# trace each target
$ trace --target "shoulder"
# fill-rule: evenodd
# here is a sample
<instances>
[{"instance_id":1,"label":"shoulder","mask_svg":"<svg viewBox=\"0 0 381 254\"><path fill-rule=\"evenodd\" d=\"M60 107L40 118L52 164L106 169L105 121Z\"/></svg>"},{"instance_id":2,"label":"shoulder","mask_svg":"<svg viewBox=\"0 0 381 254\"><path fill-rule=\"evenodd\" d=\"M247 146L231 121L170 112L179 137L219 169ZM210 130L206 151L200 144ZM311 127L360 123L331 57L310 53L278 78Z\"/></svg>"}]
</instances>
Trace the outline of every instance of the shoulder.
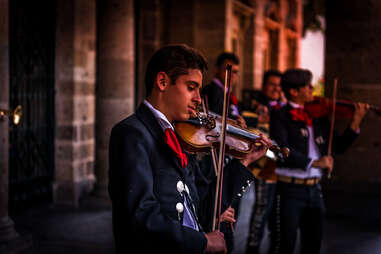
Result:
<instances>
[{"instance_id":1,"label":"shoulder","mask_svg":"<svg viewBox=\"0 0 381 254\"><path fill-rule=\"evenodd\" d=\"M275 110L271 110L271 118L277 118L286 119L289 114L290 109L291 109L289 105L284 105L286 106L280 107L281 108Z\"/></svg>"},{"instance_id":2,"label":"shoulder","mask_svg":"<svg viewBox=\"0 0 381 254\"><path fill-rule=\"evenodd\" d=\"M221 90L219 86L214 82L212 80L212 82L208 84L203 87L202 92L204 94L217 93Z\"/></svg>"},{"instance_id":3,"label":"shoulder","mask_svg":"<svg viewBox=\"0 0 381 254\"><path fill-rule=\"evenodd\" d=\"M112 132L120 132L124 130L136 130L138 131L141 124L141 123L137 117L136 118L136 114L134 114L122 120L113 126L115 127L112 128Z\"/></svg>"},{"instance_id":4,"label":"shoulder","mask_svg":"<svg viewBox=\"0 0 381 254\"><path fill-rule=\"evenodd\" d=\"M136 115L137 114L134 114L130 116L121 121L114 125L114 126L111 131L111 139L127 139L133 142L137 140L145 140L150 136L148 130L142 122Z\"/></svg>"},{"instance_id":5,"label":"shoulder","mask_svg":"<svg viewBox=\"0 0 381 254\"><path fill-rule=\"evenodd\" d=\"M252 95L252 99L256 99L257 100L263 104L267 103L266 102L266 98L265 96L261 91L257 90L253 90Z\"/></svg>"}]
</instances>

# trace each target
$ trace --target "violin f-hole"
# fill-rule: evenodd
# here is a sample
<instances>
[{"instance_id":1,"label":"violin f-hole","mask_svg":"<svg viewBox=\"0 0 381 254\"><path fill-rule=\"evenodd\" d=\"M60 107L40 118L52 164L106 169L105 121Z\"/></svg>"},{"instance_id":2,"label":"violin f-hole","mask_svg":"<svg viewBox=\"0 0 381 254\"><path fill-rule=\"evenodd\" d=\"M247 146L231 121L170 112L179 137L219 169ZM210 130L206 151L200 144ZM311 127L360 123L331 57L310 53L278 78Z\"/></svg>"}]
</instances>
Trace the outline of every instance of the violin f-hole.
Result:
<instances>
[{"instance_id":1,"label":"violin f-hole","mask_svg":"<svg viewBox=\"0 0 381 254\"><path fill-rule=\"evenodd\" d=\"M216 135L212 135L208 134L205 136L205 138L208 142L217 141L219 140L217 139L221 136L217 133ZM209 138L213 138L214 139L209 139Z\"/></svg>"}]
</instances>

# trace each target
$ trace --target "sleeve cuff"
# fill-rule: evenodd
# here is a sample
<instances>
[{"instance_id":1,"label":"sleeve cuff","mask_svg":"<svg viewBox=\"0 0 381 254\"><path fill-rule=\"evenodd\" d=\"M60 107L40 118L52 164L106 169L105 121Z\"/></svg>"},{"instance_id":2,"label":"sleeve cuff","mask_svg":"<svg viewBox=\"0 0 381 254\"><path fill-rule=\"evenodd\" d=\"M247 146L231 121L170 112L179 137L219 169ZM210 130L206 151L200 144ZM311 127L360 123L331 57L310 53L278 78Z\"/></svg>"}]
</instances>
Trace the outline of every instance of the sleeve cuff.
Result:
<instances>
[{"instance_id":1,"label":"sleeve cuff","mask_svg":"<svg viewBox=\"0 0 381 254\"><path fill-rule=\"evenodd\" d=\"M305 169L307 170L311 168L312 166L313 161L311 158L310 161L307 165Z\"/></svg>"}]
</instances>

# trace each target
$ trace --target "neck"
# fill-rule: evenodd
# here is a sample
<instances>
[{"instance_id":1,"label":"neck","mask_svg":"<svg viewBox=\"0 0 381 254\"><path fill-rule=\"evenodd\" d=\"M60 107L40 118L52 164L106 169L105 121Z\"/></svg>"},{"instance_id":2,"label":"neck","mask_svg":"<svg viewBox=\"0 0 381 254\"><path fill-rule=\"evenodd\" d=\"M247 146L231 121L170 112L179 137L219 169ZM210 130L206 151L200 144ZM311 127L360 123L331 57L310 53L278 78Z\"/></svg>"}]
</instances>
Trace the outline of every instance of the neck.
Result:
<instances>
[{"instance_id":1,"label":"neck","mask_svg":"<svg viewBox=\"0 0 381 254\"><path fill-rule=\"evenodd\" d=\"M159 111L163 114L165 115L165 116L171 124L173 121L173 120L169 115L167 112L165 105L160 98L160 96L155 96L151 94L150 96L145 99L155 108L155 109Z\"/></svg>"}]
</instances>

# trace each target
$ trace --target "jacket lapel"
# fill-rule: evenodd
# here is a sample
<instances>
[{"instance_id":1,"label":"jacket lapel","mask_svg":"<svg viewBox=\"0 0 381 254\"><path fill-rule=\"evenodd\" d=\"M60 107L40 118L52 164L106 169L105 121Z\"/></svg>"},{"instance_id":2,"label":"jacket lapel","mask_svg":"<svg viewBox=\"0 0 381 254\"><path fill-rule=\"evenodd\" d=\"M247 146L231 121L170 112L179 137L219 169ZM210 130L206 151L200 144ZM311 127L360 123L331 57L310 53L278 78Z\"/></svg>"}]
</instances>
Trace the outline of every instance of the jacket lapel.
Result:
<instances>
[{"instance_id":1,"label":"jacket lapel","mask_svg":"<svg viewBox=\"0 0 381 254\"><path fill-rule=\"evenodd\" d=\"M164 137L164 133L161 127L156 118L149 108L143 103L142 102L136 112L136 116L140 119L156 141L157 141L159 145L165 149L165 154L170 154L172 163L175 167L176 170L180 172L183 177L184 172L183 168L182 168L178 158L174 153L170 147L165 143Z\"/></svg>"},{"instance_id":2,"label":"jacket lapel","mask_svg":"<svg viewBox=\"0 0 381 254\"><path fill-rule=\"evenodd\" d=\"M163 139L163 132L160 125L159 124L154 115L148 107L143 103L142 102L136 112L136 115L142 122L149 131L155 140L159 141Z\"/></svg>"}]
</instances>

